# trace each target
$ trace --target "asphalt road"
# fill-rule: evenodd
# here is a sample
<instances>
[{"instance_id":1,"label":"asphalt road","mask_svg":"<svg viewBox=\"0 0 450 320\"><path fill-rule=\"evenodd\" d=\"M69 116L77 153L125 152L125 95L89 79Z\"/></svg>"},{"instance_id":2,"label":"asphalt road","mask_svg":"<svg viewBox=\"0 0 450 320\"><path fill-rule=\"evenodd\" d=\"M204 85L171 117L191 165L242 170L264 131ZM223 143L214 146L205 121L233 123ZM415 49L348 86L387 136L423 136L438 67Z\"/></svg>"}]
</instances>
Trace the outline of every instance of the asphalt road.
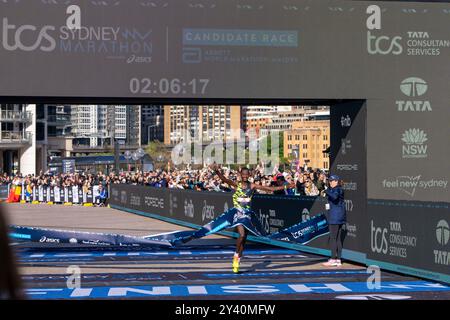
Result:
<instances>
[{"instance_id":1,"label":"asphalt road","mask_svg":"<svg viewBox=\"0 0 450 320\"><path fill-rule=\"evenodd\" d=\"M321 265L327 258L320 256L277 247L248 243L242 261L240 274L231 273L231 263L235 240L217 235L212 235L189 243L179 248L166 250L93 247L62 246L36 243L13 243L19 260L20 272L29 297L35 299L171 299L197 300L218 299L232 300L243 299L278 300L304 299L377 300L430 299L435 300L450 299L450 287L430 281L388 272L381 272L381 288L371 290L367 284L368 274L364 266L346 262L339 268L326 268ZM189 229L161 221L108 208L8 204L4 206L8 212L9 224L71 230L125 234L139 236ZM74 282L74 275L78 275L79 270L80 288L68 289L67 280Z\"/></svg>"}]
</instances>

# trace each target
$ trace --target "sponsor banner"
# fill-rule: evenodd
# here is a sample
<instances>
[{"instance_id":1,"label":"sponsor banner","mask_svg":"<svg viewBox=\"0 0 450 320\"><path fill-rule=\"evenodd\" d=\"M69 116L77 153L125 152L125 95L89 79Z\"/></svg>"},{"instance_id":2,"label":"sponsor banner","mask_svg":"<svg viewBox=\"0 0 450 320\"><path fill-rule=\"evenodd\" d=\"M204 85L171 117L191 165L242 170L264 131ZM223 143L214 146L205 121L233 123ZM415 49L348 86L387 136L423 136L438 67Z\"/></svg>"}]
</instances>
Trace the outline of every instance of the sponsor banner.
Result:
<instances>
[{"instance_id":1,"label":"sponsor banner","mask_svg":"<svg viewBox=\"0 0 450 320\"><path fill-rule=\"evenodd\" d=\"M145 245L159 247L169 247L170 243L166 241L154 241L140 237L136 237L124 235L86 232L63 230L57 230L40 228L16 226L10 226L10 238L17 240L26 240L34 242L54 244L92 245L99 246L138 246Z\"/></svg>"},{"instance_id":2,"label":"sponsor banner","mask_svg":"<svg viewBox=\"0 0 450 320\"><path fill-rule=\"evenodd\" d=\"M48 202L56 203L71 202L75 204L90 203L94 203L93 191L99 188L95 186L89 189L85 194L78 186L68 187L61 188L56 186L52 187L39 186L38 188L34 187L24 186L22 189L22 193L21 195L22 199L28 202L37 201L43 203L50 203Z\"/></svg>"},{"instance_id":3,"label":"sponsor banner","mask_svg":"<svg viewBox=\"0 0 450 320\"><path fill-rule=\"evenodd\" d=\"M115 205L140 211L164 216L195 224L200 226L219 217L226 218L221 222L226 224L225 220L229 221L228 228L234 224L230 215L225 215L232 206L232 193L205 192L171 189L164 189L149 187L114 184L111 188L111 196L110 201L111 205ZM324 212L325 200L321 198L307 197L253 195L252 208L255 214L253 223L259 229L253 234L262 235L274 234L289 228L307 220L320 213ZM144 198L153 199L152 206L144 205L139 201ZM318 239L318 243L322 242L322 247L326 246L326 240ZM180 238L192 234L188 232L184 234L177 234ZM171 238L176 237L172 233ZM315 237L314 235L308 242Z\"/></svg>"},{"instance_id":4,"label":"sponsor banner","mask_svg":"<svg viewBox=\"0 0 450 320\"><path fill-rule=\"evenodd\" d=\"M274 234L266 234L262 228L260 223L257 217L249 211L243 212L236 209L232 208L196 231L178 231L142 237L136 237L124 235L110 234L48 229L29 227L15 226L11 226L10 238L17 240L28 240L33 242L57 244L74 244L102 246L141 246L154 247L175 246L212 234L216 233L228 228L232 228L238 225L242 225L253 234L260 237L267 237L274 240L288 241L302 244L306 244L313 239L319 237L328 233L328 224L325 216L320 214L311 219L302 222Z\"/></svg>"},{"instance_id":5,"label":"sponsor banner","mask_svg":"<svg viewBox=\"0 0 450 320\"><path fill-rule=\"evenodd\" d=\"M183 231L167 233L151 236L146 236L145 239L160 240L164 240L169 241L175 245L181 244L196 239L219 232L225 229L232 228L242 224L249 232L258 237L266 237L273 240L287 241L295 243L306 244L312 240L328 233L328 225L327 220L324 214L320 214L310 219L298 223L288 228L281 230L276 233L270 234L266 232L258 217L251 210L240 210L232 208L196 231Z\"/></svg>"},{"instance_id":6,"label":"sponsor banner","mask_svg":"<svg viewBox=\"0 0 450 320\"><path fill-rule=\"evenodd\" d=\"M444 203L407 202L386 200L368 200L368 225L370 236L370 243L367 258L372 260L444 274L448 274L450 263L450 230L449 205Z\"/></svg>"},{"instance_id":7,"label":"sponsor banner","mask_svg":"<svg viewBox=\"0 0 450 320\"><path fill-rule=\"evenodd\" d=\"M231 193L206 192L199 192L187 190L165 189L149 187L114 184L111 188L110 204L124 207L145 212L167 216L184 221L196 224L201 226L217 217L232 207L232 197Z\"/></svg>"},{"instance_id":8,"label":"sponsor banner","mask_svg":"<svg viewBox=\"0 0 450 320\"><path fill-rule=\"evenodd\" d=\"M359 252L365 252L367 238L365 230L366 212L366 185L367 183L366 172L366 104L361 102L347 102L333 105L330 112L331 140L331 147L330 154L331 162L330 173L338 175L343 181L342 187L345 194L345 206L347 214L347 222L345 230L345 235L344 248Z\"/></svg>"},{"instance_id":9,"label":"sponsor banner","mask_svg":"<svg viewBox=\"0 0 450 320\"><path fill-rule=\"evenodd\" d=\"M161 98L286 99L306 98L349 99L382 98L391 93L387 79L405 73L403 80L416 75L407 75L411 68L424 70L427 74L420 78L427 81L434 78L442 82L440 96L447 97L449 79L447 61L450 50L448 7L444 4L430 3L380 2L379 6L365 1L337 1L329 2L298 0L290 4L268 0L261 0L256 3L243 4L235 0L217 0L213 3L194 4L183 1L168 0L164 2L119 1L112 3L106 1L100 6L93 2L84 3L81 12L82 26L74 31L65 24L70 15L65 15L66 3L58 1L2 1L0 11L0 59L4 68L0 78L0 96ZM50 71L52 76L44 82L37 76ZM73 172L74 164L64 163L64 171ZM315 21L323 21L324 29L317 28ZM73 80L70 84L65 81L67 74L71 74ZM117 14L126 12L117 25ZM255 79L271 79L263 84ZM269 15L272 19L261 19Z\"/></svg>"},{"instance_id":10,"label":"sponsor banner","mask_svg":"<svg viewBox=\"0 0 450 320\"><path fill-rule=\"evenodd\" d=\"M325 294L336 293L347 296L351 293L366 293L376 295L381 293L398 292L406 293L411 292L426 292L430 291L445 292L450 291L450 287L442 284L434 283L423 281L398 281L396 282L381 282L381 289L368 289L366 282L317 283L297 283L299 282L252 284L241 284L229 283L206 285L137 286L117 287L100 286L89 288L70 289L64 288L31 288L26 290L27 294L33 299L69 299L110 298L155 297L216 296L243 295L262 295L273 294L277 295L306 294L312 294L316 293Z\"/></svg>"},{"instance_id":11,"label":"sponsor banner","mask_svg":"<svg viewBox=\"0 0 450 320\"><path fill-rule=\"evenodd\" d=\"M252 203L252 209L256 214L265 232L270 233L277 233L292 226L294 226L300 222L304 222L320 213L325 212L326 199L319 197L282 196L270 195L254 195ZM327 240L325 236L311 242L311 246L322 248L327 248Z\"/></svg>"},{"instance_id":12,"label":"sponsor banner","mask_svg":"<svg viewBox=\"0 0 450 320\"><path fill-rule=\"evenodd\" d=\"M7 199L9 195L10 185L0 185L0 198L1 200L5 200Z\"/></svg>"}]
</instances>

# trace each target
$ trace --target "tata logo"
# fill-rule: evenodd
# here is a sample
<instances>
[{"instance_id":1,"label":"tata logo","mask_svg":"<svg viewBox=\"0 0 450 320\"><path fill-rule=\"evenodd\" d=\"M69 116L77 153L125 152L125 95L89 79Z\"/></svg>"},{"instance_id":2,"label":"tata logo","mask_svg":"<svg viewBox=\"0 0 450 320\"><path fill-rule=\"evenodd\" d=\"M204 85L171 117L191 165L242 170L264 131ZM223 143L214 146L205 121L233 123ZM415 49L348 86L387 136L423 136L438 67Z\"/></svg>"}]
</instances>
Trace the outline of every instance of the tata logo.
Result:
<instances>
[{"instance_id":1,"label":"tata logo","mask_svg":"<svg viewBox=\"0 0 450 320\"><path fill-rule=\"evenodd\" d=\"M428 89L428 85L423 79L416 77L410 77L405 79L401 82L400 89L405 96L413 98L422 96L426 93ZM408 100L398 100L396 102L398 111L413 111L417 112L432 111L431 104L429 101L415 100L412 101Z\"/></svg>"},{"instance_id":2,"label":"tata logo","mask_svg":"<svg viewBox=\"0 0 450 320\"><path fill-rule=\"evenodd\" d=\"M40 50L44 52L50 52L56 49L56 41L50 34L51 31L55 31L56 27L47 25L38 30L37 26L29 25L23 25L18 27L8 22L8 18L4 17L2 23L2 45L5 50L12 51L20 50L29 52L37 50ZM32 34L35 38L34 42L28 43L24 43L22 39L24 33L28 35Z\"/></svg>"},{"instance_id":3,"label":"tata logo","mask_svg":"<svg viewBox=\"0 0 450 320\"><path fill-rule=\"evenodd\" d=\"M427 135L424 131L420 129L415 128L407 130L403 133L401 140L405 143L402 147L402 152L403 158L427 158L427 145L424 143L428 140Z\"/></svg>"},{"instance_id":4,"label":"tata logo","mask_svg":"<svg viewBox=\"0 0 450 320\"><path fill-rule=\"evenodd\" d=\"M367 50L369 54L374 55L378 54L383 55L393 54L394 55L398 55L402 54L403 50L401 43L402 37L398 36L391 38L385 35L378 36L370 32L376 30L381 30L381 8L377 5L371 5L367 7L366 13L369 15L366 21L367 30Z\"/></svg>"},{"instance_id":5,"label":"tata logo","mask_svg":"<svg viewBox=\"0 0 450 320\"><path fill-rule=\"evenodd\" d=\"M410 77L405 79L401 82L400 88L403 94L404 94L409 97L416 97L424 95L427 91L428 89L428 85L423 79L415 77Z\"/></svg>"},{"instance_id":6,"label":"tata logo","mask_svg":"<svg viewBox=\"0 0 450 320\"><path fill-rule=\"evenodd\" d=\"M436 237L439 244L443 246L447 245L449 241L450 237L450 231L449 224L444 220L440 220L437 225L436 230Z\"/></svg>"},{"instance_id":7,"label":"tata logo","mask_svg":"<svg viewBox=\"0 0 450 320\"><path fill-rule=\"evenodd\" d=\"M450 238L450 230L449 225L446 220L440 220L437 225L436 228L436 237L437 241L442 247L448 245ZM436 264L443 265L447 266L450 265L450 252L439 249L435 250L434 249L435 263Z\"/></svg>"},{"instance_id":8,"label":"tata logo","mask_svg":"<svg viewBox=\"0 0 450 320\"><path fill-rule=\"evenodd\" d=\"M374 224L373 220L371 220L371 248L372 252L386 254L388 251L388 243L387 239L388 229L386 228L375 227Z\"/></svg>"}]
</instances>

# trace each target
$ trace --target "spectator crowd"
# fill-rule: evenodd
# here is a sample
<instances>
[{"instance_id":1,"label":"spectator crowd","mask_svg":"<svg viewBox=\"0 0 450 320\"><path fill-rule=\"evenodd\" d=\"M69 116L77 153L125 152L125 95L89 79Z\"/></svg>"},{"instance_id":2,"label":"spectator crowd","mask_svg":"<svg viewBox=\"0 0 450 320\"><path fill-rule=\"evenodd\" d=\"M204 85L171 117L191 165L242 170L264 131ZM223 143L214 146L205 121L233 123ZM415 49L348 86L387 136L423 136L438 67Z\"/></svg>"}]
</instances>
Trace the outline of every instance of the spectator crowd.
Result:
<instances>
[{"instance_id":1,"label":"spectator crowd","mask_svg":"<svg viewBox=\"0 0 450 320\"><path fill-rule=\"evenodd\" d=\"M41 173L37 175L24 175L18 174L14 176L0 175L0 185L11 185L36 187L41 186L62 188L75 186L87 190L92 187L101 185L103 189L108 189L110 184L124 184L139 185L163 188L171 188L201 191L229 192L233 190L224 182L209 168L205 168L198 170L161 170L146 172L126 172L106 174L99 172L97 174L85 173L63 174ZM287 186L294 182L296 187L274 192L277 194L315 196L322 195L326 187L328 178L326 173L319 170L301 168L297 171L287 170L275 170L271 175L264 174L262 170L258 168L251 171L250 182L266 186ZM226 177L234 181L238 179L238 170L223 168L223 172Z\"/></svg>"}]
</instances>

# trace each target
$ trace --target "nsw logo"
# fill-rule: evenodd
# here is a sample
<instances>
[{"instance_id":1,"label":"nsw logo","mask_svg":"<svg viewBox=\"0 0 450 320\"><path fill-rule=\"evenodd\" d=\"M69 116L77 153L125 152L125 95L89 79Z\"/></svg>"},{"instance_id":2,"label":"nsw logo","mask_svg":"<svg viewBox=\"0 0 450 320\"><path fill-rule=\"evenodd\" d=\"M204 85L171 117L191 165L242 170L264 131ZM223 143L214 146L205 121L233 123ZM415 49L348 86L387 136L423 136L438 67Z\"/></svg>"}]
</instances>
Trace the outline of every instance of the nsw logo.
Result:
<instances>
[{"instance_id":1,"label":"nsw logo","mask_svg":"<svg viewBox=\"0 0 450 320\"><path fill-rule=\"evenodd\" d=\"M402 154L403 158L427 158L427 146L424 142L428 141L427 135L422 129L412 128L414 129L409 129L404 132L401 140L405 143L402 147Z\"/></svg>"}]
</instances>

